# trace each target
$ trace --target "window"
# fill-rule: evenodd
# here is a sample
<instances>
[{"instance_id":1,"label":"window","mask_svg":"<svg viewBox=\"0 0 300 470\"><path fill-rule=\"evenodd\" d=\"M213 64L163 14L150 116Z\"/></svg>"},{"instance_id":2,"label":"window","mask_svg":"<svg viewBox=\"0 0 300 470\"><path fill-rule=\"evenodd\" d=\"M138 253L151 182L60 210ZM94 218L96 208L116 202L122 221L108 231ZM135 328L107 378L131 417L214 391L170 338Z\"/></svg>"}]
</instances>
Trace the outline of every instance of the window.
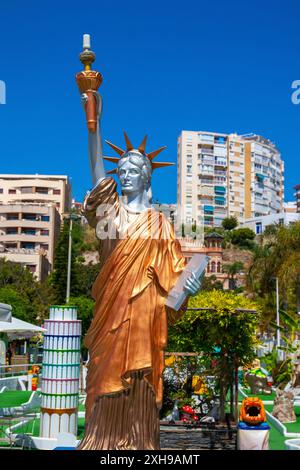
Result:
<instances>
[{"instance_id":1,"label":"window","mask_svg":"<svg viewBox=\"0 0 300 470\"><path fill-rule=\"evenodd\" d=\"M262 222L257 222L256 225L256 234L261 234L262 232Z\"/></svg>"},{"instance_id":2,"label":"window","mask_svg":"<svg viewBox=\"0 0 300 470\"><path fill-rule=\"evenodd\" d=\"M16 194L16 189L9 189L9 194Z\"/></svg>"},{"instance_id":3,"label":"window","mask_svg":"<svg viewBox=\"0 0 300 470\"><path fill-rule=\"evenodd\" d=\"M212 261L211 264L211 272L214 273L216 272L216 265L215 261Z\"/></svg>"},{"instance_id":4,"label":"window","mask_svg":"<svg viewBox=\"0 0 300 470\"><path fill-rule=\"evenodd\" d=\"M21 194L29 194L33 192L33 188L31 187L22 187L21 190Z\"/></svg>"},{"instance_id":5,"label":"window","mask_svg":"<svg viewBox=\"0 0 300 470\"><path fill-rule=\"evenodd\" d=\"M0 188L0 194L3 194L3 188Z\"/></svg>"},{"instance_id":6,"label":"window","mask_svg":"<svg viewBox=\"0 0 300 470\"><path fill-rule=\"evenodd\" d=\"M17 243L6 243L5 246L6 249L16 249L17 247Z\"/></svg>"},{"instance_id":7,"label":"window","mask_svg":"<svg viewBox=\"0 0 300 470\"><path fill-rule=\"evenodd\" d=\"M36 189L36 193L43 194L48 194L48 188L41 187L37 187Z\"/></svg>"},{"instance_id":8,"label":"window","mask_svg":"<svg viewBox=\"0 0 300 470\"><path fill-rule=\"evenodd\" d=\"M13 235L18 234L18 229L15 227L10 227L12 228L7 228L6 230L6 234L9 235Z\"/></svg>"},{"instance_id":9,"label":"window","mask_svg":"<svg viewBox=\"0 0 300 470\"><path fill-rule=\"evenodd\" d=\"M49 222L50 218L49 216L42 215L41 217L41 221Z\"/></svg>"},{"instance_id":10,"label":"window","mask_svg":"<svg viewBox=\"0 0 300 470\"><path fill-rule=\"evenodd\" d=\"M7 220L18 220L18 214L14 213L9 213L11 214L7 214Z\"/></svg>"},{"instance_id":11,"label":"window","mask_svg":"<svg viewBox=\"0 0 300 470\"><path fill-rule=\"evenodd\" d=\"M45 230L43 228L40 232L40 235L45 236L49 236L49 230Z\"/></svg>"},{"instance_id":12,"label":"window","mask_svg":"<svg viewBox=\"0 0 300 470\"><path fill-rule=\"evenodd\" d=\"M60 195L61 194L61 190L59 189L53 189L53 195Z\"/></svg>"},{"instance_id":13,"label":"window","mask_svg":"<svg viewBox=\"0 0 300 470\"><path fill-rule=\"evenodd\" d=\"M29 235L36 235L36 229L28 228L22 228L22 234Z\"/></svg>"},{"instance_id":14,"label":"window","mask_svg":"<svg viewBox=\"0 0 300 470\"><path fill-rule=\"evenodd\" d=\"M37 219L37 217L35 213L25 213L22 215L22 219L25 220L36 221Z\"/></svg>"},{"instance_id":15,"label":"window","mask_svg":"<svg viewBox=\"0 0 300 470\"><path fill-rule=\"evenodd\" d=\"M21 242L21 248L25 249L34 250L35 248L35 243L31 242Z\"/></svg>"}]
</instances>

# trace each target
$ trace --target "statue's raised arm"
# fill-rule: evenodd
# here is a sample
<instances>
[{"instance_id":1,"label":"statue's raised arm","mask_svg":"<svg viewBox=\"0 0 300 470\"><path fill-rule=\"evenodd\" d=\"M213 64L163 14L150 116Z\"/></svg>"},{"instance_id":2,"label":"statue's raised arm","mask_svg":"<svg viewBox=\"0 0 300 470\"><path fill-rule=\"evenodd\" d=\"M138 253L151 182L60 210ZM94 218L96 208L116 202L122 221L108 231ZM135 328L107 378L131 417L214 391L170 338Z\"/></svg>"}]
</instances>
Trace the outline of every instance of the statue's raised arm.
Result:
<instances>
[{"instance_id":1,"label":"statue's raised arm","mask_svg":"<svg viewBox=\"0 0 300 470\"><path fill-rule=\"evenodd\" d=\"M88 130L89 156L90 166L91 172L93 185L99 182L105 178L105 172L103 160L103 145L102 140L101 129L102 103L102 97L97 91L93 91L93 97L96 102L96 131L94 132L89 129ZM83 93L81 96L82 105L87 115L87 110L88 102L90 98L87 93Z\"/></svg>"},{"instance_id":2,"label":"statue's raised arm","mask_svg":"<svg viewBox=\"0 0 300 470\"><path fill-rule=\"evenodd\" d=\"M91 65L95 60L96 57L94 52L90 50L90 36L86 33L83 37L83 51L80 55L80 60L84 66L84 70L76 74L76 80L81 95L81 99L86 115L86 120L89 136L89 154L90 166L93 184L94 186L103 179L105 178L105 173L103 161L103 149L101 135L100 123L102 112L102 99L98 91L98 89L102 82L102 77L101 73L91 69Z\"/></svg>"}]
</instances>

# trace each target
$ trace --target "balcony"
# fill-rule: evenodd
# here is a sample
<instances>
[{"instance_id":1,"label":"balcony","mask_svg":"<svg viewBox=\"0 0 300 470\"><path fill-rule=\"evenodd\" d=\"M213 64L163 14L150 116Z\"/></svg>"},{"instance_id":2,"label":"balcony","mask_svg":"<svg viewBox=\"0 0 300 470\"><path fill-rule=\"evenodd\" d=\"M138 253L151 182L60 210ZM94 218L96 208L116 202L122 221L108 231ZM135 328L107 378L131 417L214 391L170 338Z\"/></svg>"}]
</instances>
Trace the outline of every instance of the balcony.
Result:
<instances>
[{"instance_id":1,"label":"balcony","mask_svg":"<svg viewBox=\"0 0 300 470\"><path fill-rule=\"evenodd\" d=\"M227 176L227 172L223 170L221 170L215 169L215 175L220 176L226 177Z\"/></svg>"},{"instance_id":2,"label":"balcony","mask_svg":"<svg viewBox=\"0 0 300 470\"><path fill-rule=\"evenodd\" d=\"M215 161L215 166L222 167L227 167L227 162L225 160L221 160L217 159Z\"/></svg>"},{"instance_id":3,"label":"balcony","mask_svg":"<svg viewBox=\"0 0 300 470\"><path fill-rule=\"evenodd\" d=\"M217 196L215 198L215 205L222 206L226 206L226 199L225 197Z\"/></svg>"},{"instance_id":4,"label":"balcony","mask_svg":"<svg viewBox=\"0 0 300 470\"><path fill-rule=\"evenodd\" d=\"M49 229L50 225L50 222L35 221L25 220L7 220L3 219L1 220L0 221L0 228L4 228L17 227L15 226L27 228L45 229Z\"/></svg>"},{"instance_id":5,"label":"balcony","mask_svg":"<svg viewBox=\"0 0 300 470\"><path fill-rule=\"evenodd\" d=\"M215 194L220 196L224 196L226 192L226 187L224 186L215 186L214 188Z\"/></svg>"}]
</instances>

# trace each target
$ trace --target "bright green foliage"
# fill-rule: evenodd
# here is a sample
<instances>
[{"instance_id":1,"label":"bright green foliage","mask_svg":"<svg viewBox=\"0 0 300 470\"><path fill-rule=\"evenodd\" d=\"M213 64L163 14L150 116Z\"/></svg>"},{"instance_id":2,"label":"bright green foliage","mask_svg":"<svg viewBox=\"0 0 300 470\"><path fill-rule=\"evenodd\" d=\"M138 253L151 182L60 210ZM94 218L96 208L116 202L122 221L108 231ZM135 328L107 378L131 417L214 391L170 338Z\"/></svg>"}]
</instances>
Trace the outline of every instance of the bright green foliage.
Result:
<instances>
[{"instance_id":1,"label":"bright green foliage","mask_svg":"<svg viewBox=\"0 0 300 470\"><path fill-rule=\"evenodd\" d=\"M203 352L212 359L217 359L215 366L214 374L218 377L219 381L221 401L221 416L224 411L226 393L233 382L234 372L236 368L252 361L255 357L254 348L257 343L256 332L259 321L259 313L257 304L243 296L218 290L207 292L200 292L197 296L190 298L188 307L202 310L187 310L180 320L170 327L168 349L172 351L193 352ZM237 309L254 310L254 312L241 311Z\"/></svg>"}]
</instances>

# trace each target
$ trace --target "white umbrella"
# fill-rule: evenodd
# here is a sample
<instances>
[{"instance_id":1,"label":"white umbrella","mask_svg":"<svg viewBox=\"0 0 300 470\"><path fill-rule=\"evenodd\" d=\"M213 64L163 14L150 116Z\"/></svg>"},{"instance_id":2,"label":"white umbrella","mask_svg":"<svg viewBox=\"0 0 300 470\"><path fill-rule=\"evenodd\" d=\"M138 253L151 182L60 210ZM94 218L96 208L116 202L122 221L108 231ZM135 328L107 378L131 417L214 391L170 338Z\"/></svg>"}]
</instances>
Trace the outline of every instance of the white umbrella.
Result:
<instances>
[{"instance_id":1,"label":"white umbrella","mask_svg":"<svg viewBox=\"0 0 300 470\"><path fill-rule=\"evenodd\" d=\"M29 338L35 335L40 332L46 332L46 329L40 327L21 320L14 317L12 317L12 321L8 322L0 321L0 333L6 333L10 339L25 338Z\"/></svg>"}]
</instances>

